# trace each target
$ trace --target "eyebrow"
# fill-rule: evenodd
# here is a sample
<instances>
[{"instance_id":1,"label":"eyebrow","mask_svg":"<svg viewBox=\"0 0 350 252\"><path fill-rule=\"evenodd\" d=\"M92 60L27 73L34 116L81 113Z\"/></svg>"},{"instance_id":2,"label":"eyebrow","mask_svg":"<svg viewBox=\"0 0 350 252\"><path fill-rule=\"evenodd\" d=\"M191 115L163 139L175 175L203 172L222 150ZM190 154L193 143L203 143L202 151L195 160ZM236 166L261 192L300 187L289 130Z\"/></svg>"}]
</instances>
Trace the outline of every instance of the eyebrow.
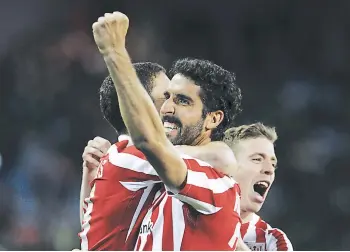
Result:
<instances>
[{"instance_id":1,"label":"eyebrow","mask_svg":"<svg viewBox=\"0 0 350 252\"><path fill-rule=\"evenodd\" d=\"M189 101L193 101L194 100L190 97L186 95L182 94L176 94L177 97L189 100Z\"/></svg>"}]
</instances>

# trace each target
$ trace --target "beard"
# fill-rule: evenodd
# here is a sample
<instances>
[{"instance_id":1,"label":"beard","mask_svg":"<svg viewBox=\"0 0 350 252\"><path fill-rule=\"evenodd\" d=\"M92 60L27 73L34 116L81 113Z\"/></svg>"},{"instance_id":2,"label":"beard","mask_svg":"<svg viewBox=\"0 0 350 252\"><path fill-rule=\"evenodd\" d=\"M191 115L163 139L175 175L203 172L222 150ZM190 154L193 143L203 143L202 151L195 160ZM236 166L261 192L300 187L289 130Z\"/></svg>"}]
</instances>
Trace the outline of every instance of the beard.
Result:
<instances>
[{"instance_id":1,"label":"beard","mask_svg":"<svg viewBox=\"0 0 350 252\"><path fill-rule=\"evenodd\" d=\"M177 118L173 116L164 116L163 118L163 122L166 121L175 124L177 128L177 133L174 137L171 133L166 133L167 136L170 141L173 145L193 145L193 144L198 137L202 132L203 131L204 119L200 117L200 120L194 124L188 125L183 125L181 121Z\"/></svg>"}]
</instances>

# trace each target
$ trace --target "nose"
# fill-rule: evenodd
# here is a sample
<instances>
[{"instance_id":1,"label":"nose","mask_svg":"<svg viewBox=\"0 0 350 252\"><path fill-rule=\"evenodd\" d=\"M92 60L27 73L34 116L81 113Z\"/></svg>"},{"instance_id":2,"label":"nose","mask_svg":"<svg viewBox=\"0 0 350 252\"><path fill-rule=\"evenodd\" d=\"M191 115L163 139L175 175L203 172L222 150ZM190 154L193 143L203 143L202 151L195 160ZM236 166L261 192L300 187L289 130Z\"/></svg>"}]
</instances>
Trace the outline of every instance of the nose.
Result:
<instances>
[{"instance_id":1,"label":"nose","mask_svg":"<svg viewBox=\"0 0 350 252\"><path fill-rule=\"evenodd\" d=\"M272 175L274 173L275 169L272 164L271 162L265 162L263 167L262 172L263 173L266 175Z\"/></svg>"},{"instance_id":2,"label":"nose","mask_svg":"<svg viewBox=\"0 0 350 252\"><path fill-rule=\"evenodd\" d=\"M160 110L160 113L163 115L169 115L169 114L173 115L175 112L175 108L174 103L170 97L169 99L165 100L165 101L162 106Z\"/></svg>"}]
</instances>

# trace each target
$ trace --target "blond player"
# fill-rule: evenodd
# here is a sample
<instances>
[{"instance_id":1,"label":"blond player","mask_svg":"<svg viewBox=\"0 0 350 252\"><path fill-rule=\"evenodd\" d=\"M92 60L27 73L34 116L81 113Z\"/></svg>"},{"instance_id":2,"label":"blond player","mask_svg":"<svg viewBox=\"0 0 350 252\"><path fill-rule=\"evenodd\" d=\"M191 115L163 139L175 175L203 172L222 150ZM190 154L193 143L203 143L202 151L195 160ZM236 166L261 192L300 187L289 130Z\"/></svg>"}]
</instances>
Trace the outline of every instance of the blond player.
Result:
<instances>
[{"instance_id":1,"label":"blond player","mask_svg":"<svg viewBox=\"0 0 350 252\"><path fill-rule=\"evenodd\" d=\"M225 132L224 142L230 146L236 157L238 165L238 169L235 178L239 183L241 190L241 218L242 220L241 235L245 244L252 250L266 251L280 251L293 250L292 244L284 232L277 228L273 228L257 215L261 208L275 179L275 172L277 164L277 160L274 149L274 143L277 139L277 134L274 128L266 126L261 123L257 123L249 125L244 125L234 128L232 128Z\"/></svg>"}]
</instances>

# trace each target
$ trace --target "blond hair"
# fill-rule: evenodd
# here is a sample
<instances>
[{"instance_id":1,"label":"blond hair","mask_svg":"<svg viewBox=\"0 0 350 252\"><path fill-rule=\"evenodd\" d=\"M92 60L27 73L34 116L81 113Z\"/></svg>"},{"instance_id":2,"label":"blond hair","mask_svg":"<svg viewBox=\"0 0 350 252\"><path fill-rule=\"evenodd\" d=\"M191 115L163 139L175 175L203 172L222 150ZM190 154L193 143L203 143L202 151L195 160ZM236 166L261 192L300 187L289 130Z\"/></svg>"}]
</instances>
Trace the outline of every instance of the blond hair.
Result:
<instances>
[{"instance_id":1,"label":"blond hair","mask_svg":"<svg viewBox=\"0 0 350 252\"><path fill-rule=\"evenodd\" d=\"M226 144L232 148L238 141L246 139L253 139L261 137L264 137L273 143L278 139L278 138L275 127L265 126L263 123L259 122L253 124L247 125L243 125L236 127L229 128L229 129L225 131L223 140Z\"/></svg>"}]
</instances>

